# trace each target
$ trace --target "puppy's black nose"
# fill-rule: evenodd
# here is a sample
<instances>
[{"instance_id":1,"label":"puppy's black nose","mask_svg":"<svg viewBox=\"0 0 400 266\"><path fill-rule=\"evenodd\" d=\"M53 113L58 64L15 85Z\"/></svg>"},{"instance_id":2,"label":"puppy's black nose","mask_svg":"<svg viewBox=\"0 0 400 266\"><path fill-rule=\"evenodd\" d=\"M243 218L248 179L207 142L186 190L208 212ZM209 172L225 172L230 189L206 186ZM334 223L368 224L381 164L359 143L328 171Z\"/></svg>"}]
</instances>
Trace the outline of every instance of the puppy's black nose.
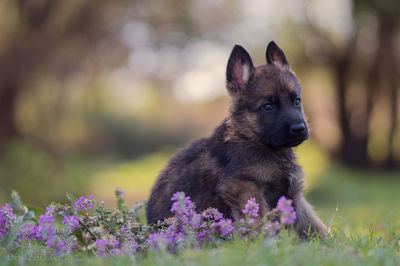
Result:
<instances>
[{"instance_id":1,"label":"puppy's black nose","mask_svg":"<svg viewBox=\"0 0 400 266\"><path fill-rule=\"evenodd\" d=\"M291 134L299 134L304 133L304 132L306 128L304 123L297 123L299 124L295 124L291 125L289 130Z\"/></svg>"}]
</instances>

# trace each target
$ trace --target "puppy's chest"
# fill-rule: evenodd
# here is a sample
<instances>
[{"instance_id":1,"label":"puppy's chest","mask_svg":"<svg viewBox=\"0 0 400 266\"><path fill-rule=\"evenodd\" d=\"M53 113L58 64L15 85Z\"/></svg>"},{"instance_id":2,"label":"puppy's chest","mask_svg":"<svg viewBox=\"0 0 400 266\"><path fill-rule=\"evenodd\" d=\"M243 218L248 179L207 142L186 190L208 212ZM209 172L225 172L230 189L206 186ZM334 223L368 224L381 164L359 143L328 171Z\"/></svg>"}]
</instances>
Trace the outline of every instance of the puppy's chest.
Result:
<instances>
[{"instance_id":1,"label":"puppy's chest","mask_svg":"<svg viewBox=\"0 0 400 266\"><path fill-rule=\"evenodd\" d=\"M279 164L264 164L264 167L260 167L256 178L259 181L260 187L263 191L264 196L267 203L270 208L275 208L280 197L284 196L287 198L291 198L291 192L293 189L293 187L296 183L296 173L293 173L293 168L291 164L285 163Z\"/></svg>"},{"instance_id":2,"label":"puppy's chest","mask_svg":"<svg viewBox=\"0 0 400 266\"><path fill-rule=\"evenodd\" d=\"M288 175L286 176L276 176L267 181L263 184L263 191L265 199L268 205L271 209L276 207L278 201L280 197L285 196L286 198L290 198L289 192L291 188L292 184L292 182Z\"/></svg>"}]
</instances>

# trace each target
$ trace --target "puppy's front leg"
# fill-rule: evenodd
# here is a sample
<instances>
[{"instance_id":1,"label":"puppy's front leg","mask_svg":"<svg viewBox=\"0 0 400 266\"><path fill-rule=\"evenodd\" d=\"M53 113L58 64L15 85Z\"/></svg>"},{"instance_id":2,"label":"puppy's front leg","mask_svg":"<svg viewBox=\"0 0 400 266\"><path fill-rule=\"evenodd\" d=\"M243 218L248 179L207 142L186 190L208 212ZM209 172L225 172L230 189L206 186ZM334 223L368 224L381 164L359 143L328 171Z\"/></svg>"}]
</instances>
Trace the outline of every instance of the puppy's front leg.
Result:
<instances>
[{"instance_id":1,"label":"puppy's front leg","mask_svg":"<svg viewBox=\"0 0 400 266\"><path fill-rule=\"evenodd\" d=\"M259 205L259 209L258 216L260 221L268 211L268 207L266 202L262 191L258 185L252 181L245 181L237 179L231 179L226 181L219 185L218 190L220 196L225 203L231 208L231 212L232 218L236 221L244 217L243 211L247 202L250 198L254 197Z\"/></svg>"},{"instance_id":2,"label":"puppy's front leg","mask_svg":"<svg viewBox=\"0 0 400 266\"><path fill-rule=\"evenodd\" d=\"M295 224L295 229L301 238L306 238L307 236L311 236L315 233L319 234L321 238L325 238L328 234L328 228L320 220L316 214L312 207L306 200L303 195L298 195L293 198L294 206L296 212L297 218Z\"/></svg>"}]
</instances>

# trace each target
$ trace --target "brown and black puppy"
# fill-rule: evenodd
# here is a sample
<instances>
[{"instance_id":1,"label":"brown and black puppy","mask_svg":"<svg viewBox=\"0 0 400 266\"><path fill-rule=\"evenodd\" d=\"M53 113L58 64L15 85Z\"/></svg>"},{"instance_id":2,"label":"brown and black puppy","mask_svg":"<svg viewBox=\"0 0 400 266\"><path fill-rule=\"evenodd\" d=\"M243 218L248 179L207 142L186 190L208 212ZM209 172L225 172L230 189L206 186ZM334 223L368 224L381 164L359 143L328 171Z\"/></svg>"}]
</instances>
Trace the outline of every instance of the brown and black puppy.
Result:
<instances>
[{"instance_id":1,"label":"brown and black puppy","mask_svg":"<svg viewBox=\"0 0 400 266\"><path fill-rule=\"evenodd\" d=\"M302 89L294 73L290 70L284 52L273 42L269 42L266 52L267 64L254 67L251 58L245 49L238 45L233 48L227 66L226 74L228 91L231 97L231 103L229 115L210 137L198 140L176 154L159 176L152 190L147 209L147 219L151 224L170 216L171 198L174 192L182 191L194 201L198 211L214 206L227 217L237 220L243 216L242 211L248 198L255 197L263 214L276 207L278 199L283 195L293 200L297 216L295 228L299 235L303 237L309 232L319 233L324 237L327 233L327 228L318 218L303 196L303 176L301 168L297 164L292 148L303 142L309 136L301 102Z\"/></svg>"}]
</instances>

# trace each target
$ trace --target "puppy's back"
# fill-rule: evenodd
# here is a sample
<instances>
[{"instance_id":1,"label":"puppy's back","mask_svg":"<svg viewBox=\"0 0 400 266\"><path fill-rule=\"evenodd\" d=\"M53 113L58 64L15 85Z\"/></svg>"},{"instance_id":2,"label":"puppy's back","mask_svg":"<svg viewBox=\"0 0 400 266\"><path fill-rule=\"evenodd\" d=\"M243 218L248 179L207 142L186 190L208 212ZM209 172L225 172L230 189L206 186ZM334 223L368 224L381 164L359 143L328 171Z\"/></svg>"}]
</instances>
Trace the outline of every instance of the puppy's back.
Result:
<instances>
[{"instance_id":1,"label":"puppy's back","mask_svg":"<svg viewBox=\"0 0 400 266\"><path fill-rule=\"evenodd\" d=\"M222 212L229 216L228 207L223 204L216 191L218 180L222 173L223 165L218 151L224 149L222 144L214 137L200 139L194 142L188 147L182 150L175 155L161 172L152 190L147 209L147 217L148 223L155 223L159 220L172 216L170 211L171 205L171 197L175 192L182 191L194 201L196 205L196 209L199 211L203 210L211 206L217 208Z\"/></svg>"}]
</instances>

